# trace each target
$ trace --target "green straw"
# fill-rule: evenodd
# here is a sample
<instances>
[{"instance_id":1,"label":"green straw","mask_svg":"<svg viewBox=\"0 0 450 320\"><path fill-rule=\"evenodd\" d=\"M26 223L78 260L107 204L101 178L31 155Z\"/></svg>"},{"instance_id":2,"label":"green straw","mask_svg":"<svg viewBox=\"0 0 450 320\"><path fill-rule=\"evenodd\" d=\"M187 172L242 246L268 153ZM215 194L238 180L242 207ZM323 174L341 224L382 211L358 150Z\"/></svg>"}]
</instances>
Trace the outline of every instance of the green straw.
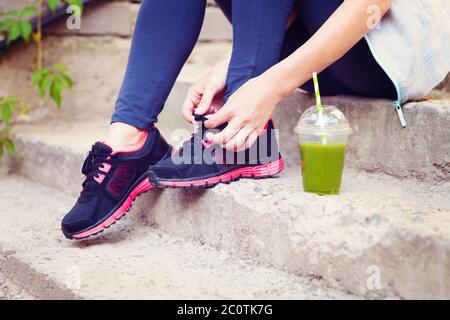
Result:
<instances>
[{"instance_id":1,"label":"green straw","mask_svg":"<svg viewBox=\"0 0 450 320\"><path fill-rule=\"evenodd\" d=\"M322 107L320 91L319 86L318 77L316 72L315 71L312 75L313 79L315 93L316 101L321 129L322 133L321 132L322 144L326 144L326 136L324 128L323 115L323 107Z\"/></svg>"}]
</instances>

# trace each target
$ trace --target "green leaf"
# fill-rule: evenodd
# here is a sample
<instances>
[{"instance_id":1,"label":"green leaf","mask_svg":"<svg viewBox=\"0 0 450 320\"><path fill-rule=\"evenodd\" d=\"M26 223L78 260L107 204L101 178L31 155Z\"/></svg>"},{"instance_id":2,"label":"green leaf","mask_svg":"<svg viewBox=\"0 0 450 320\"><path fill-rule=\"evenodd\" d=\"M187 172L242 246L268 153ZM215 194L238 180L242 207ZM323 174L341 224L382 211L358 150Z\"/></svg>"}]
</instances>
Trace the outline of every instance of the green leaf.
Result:
<instances>
[{"instance_id":1,"label":"green leaf","mask_svg":"<svg viewBox=\"0 0 450 320\"><path fill-rule=\"evenodd\" d=\"M38 86L40 96L43 98L45 97L45 94L48 86L49 86L51 78L51 76L48 72L39 83Z\"/></svg>"},{"instance_id":2,"label":"green leaf","mask_svg":"<svg viewBox=\"0 0 450 320\"><path fill-rule=\"evenodd\" d=\"M28 21L22 20L24 21L20 21L21 34L23 39L27 41L28 41L32 32L32 27L30 22Z\"/></svg>"},{"instance_id":3,"label":"green leaf","mask_svg":"<svg viewBox=\"0 0 450 320\"><path fill-rule=\"evenodd\" d=\"M48 5L48 6L52 12L55 11L59 3L59 0L49 0L47 1Z\"/></svg>"},{"instance_id":4,"label":"green leaf","mask_svg":"<svg viewBox=\"0 0 450 320\"><path fill-rule=\"evenodd\" d=\"M57 76L60 81L63 85L69 89L72 89L73 87L73 81L68 75L64 74L57 74Z\"/></svg>"},{"instance_id":5,"label":"green leaf","mask_svg":"<svg viewBox=\"0 0 450 320\"><path fill-rule=\"evenodd\" d=\"M18 22L16 22L12 24L9 30L7 38L7 43L9 44L21 36L21 30L20 23Z\"/></svg>"},{"instance_id":6,"label":"green leaf","mask_svg":"<svg viewBox=\"0 0 450 320\"><path fill-rule=\"evenodd\" d=\"M2 111L2 118L4 123L7 124L10 122L11 118L11 112L10 105L9 103L5 103L3 106Z\"/></svg>"},{"instance_id":7,"label":"green leaf","mask_svg":"<svg viewBox=\"0 0 450 320\"><path fill-rule=\"evenodd\" d=\"M29 6L24 8L20 11L19 16L22 17L33 15L36 13L36 8L33 6Z\"/></svg>"},{"instance_id":8,"label":"green leaf","mask_svg":"<svg viewBox=\"0 0 450 320\"><path fill-rule=\"evenodd\" d=\"M0 157L1 159L4 153L3 148L3 143L4 142L0 141Z\"/></svg>"},{"instance_id":9,"label":"green leaf","mask_svg":"<svg viewBox=\"0 0 450 320\"><path fill-rule=\"evenodd\" d=\"M11 139L8 138L4 140L3 143L4 146L10 154L11 155L15 155L16 153L15 145Z\"/></svg>"},{"instance_id":10,"label":"green leaf","mask_svg":"<svg viewBox=\"0 0 450 320\"><path fill-rule=\"evenodd\" d=\"M52 99L53 99L57 106L59 108L61 105L62 98L61 97L61 92L63 88L63 86L61 82L56 79L58 78L54 78L50 86L50 95Z\"/></svg>"},{"instance_id":11,"label":"green leaf","mask_svg":"<svg viewBox=\"0 0 450 320\"><path fill-rule=\"evenodd\" d=\"M48 73L48 68L44 68L46 67L38 69L34 72L32 79L32 85L36 86L37 85L41 82L42 79L44 74Z\"/></svg>"}]
</instances>

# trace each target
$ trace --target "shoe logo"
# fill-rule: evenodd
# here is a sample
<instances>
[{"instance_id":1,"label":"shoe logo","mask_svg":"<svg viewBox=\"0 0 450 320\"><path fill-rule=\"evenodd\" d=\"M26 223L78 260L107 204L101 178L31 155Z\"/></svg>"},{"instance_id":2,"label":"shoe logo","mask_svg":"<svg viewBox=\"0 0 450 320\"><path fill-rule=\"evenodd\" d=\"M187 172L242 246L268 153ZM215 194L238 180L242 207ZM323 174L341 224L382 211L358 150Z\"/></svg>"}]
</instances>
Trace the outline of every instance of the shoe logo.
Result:
<instances>
[{"instance_id":1,"label":"shoe logo","mask_svg":"<svg viewBox=\"0 0 450 320\"><path fill-rule=\"evenodd\" d=\"M114 176L115 176L121 179L128 181L133 178L133 177L135 173L135 168L134 168L130 166L121 166L116 169Z\"/></svg>"},{"instance_id":2,"label":"shoe logo","mask_svg":"<svg viewBox=\"0 0 450 320\"><path fill-rule=\"evenodd\" d=\"M107 192L111 194L115 199L121 198L127 190L135 177L136 173L136 169L131 166L119 166L115 171L113 176L108 182L106 188Z\"/></svg>"}]
</instances>

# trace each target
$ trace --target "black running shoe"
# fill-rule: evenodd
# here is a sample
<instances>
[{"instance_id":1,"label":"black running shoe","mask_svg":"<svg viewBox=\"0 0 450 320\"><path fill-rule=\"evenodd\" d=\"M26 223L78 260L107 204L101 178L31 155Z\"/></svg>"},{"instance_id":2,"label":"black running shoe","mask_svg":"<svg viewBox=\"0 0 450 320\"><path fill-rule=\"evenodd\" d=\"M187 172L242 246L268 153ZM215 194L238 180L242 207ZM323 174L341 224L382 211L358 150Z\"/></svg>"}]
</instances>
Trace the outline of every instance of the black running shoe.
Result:
<instances>
[{"instance_id":1,"label":"black running shoe","mask_svg":"<svg viewBox=\"0 0 450 320\"><path fill-rule=\"evenodd\" d=\"M62 230L67 239L82 239L103 231L122 217L131 207L133 202L138 195L153 188L148 179L146 173L149 166L156 163L166 156L170 155L171 148L156 128L152 128L149 132L145 141L139 149L129 152L116 152L104 143L98 142L94 144L82 167L82 172L86 177L82 185L83 189L75 205L62 220Z\"/></svg>"},{"instance_id":2,"label":"black running shoe","mask_svg":"<svg viewBox=\"0 0 450 320\"><path fill-rule=\"evenodd\" d=\"M270 120L256 141L249 149L239 152L233 152L222 148L206 140L205 135L207 131L203 124L206 118L198 115L195 120L202 122L200 130L192 135L191 139L185 142L179 150L150 168L148 174L151 182L154 186L162 188L166 187L177 188L209 188L221 183L229 183L243 178L258 179L271 177L281 172L284 168L284 164L278 148L273 122Z\"/></svg>"}]
</instances>

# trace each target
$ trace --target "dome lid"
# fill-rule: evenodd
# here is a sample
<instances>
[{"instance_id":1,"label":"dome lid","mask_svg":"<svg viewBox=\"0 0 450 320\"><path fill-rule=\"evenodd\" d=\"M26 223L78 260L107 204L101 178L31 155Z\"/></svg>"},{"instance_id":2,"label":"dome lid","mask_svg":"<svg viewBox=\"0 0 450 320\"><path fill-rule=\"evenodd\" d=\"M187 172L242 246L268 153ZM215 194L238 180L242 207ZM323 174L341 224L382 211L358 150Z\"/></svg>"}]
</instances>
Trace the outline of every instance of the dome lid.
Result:
<instances>
[{"instance_id":1,"label":"dome lid","mask_svg":"<svg viewBox=\"0 0 450 320\"><path fill-rule=\"evenodd\" d=\"M348 121L342 112L337 108L333 106L324 105L322 109L322 121L321 121L317 107L313 106L307 109L302 115L295 129L295 132L301 135L323 135L324 133L327 135L349 135L353 133Z\"/></svg>"}]
</instances>

